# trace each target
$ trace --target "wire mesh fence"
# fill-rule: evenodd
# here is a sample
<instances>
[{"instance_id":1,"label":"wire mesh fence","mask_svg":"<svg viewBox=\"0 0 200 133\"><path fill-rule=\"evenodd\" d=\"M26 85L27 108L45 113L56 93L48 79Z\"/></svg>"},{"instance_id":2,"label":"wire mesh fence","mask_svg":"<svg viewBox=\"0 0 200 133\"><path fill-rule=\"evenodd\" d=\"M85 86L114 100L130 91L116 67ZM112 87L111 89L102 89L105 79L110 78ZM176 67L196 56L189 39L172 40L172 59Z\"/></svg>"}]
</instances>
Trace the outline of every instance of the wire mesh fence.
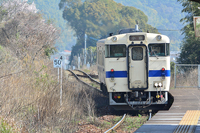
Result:
<instances>
[{"instance_id":1,"label":"wire mesh fence","mask_svg":"<svg viewBox=\"0 0 200 133\"><path fill-rule=\"evenodd\" d=\"M174 75L174 88L200 88L200 65L198 64L175 64L174 71L175 72L171 74Z\"/></svg>"}]
</instances>

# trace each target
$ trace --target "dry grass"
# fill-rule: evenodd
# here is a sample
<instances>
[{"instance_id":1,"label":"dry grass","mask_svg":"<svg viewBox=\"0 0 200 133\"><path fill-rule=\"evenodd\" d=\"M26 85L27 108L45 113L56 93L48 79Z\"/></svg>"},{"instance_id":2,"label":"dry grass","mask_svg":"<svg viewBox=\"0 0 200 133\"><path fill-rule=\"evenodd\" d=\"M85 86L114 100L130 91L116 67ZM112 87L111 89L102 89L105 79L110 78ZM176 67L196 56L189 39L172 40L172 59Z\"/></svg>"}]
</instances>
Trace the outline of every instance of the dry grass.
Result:
<instances>
[{"instance_id":1,"label":"dry grass","mask_svg":"<svg viewBox=\"0 0 200 133\"><path fill-rule=\"evenodd\" d=\"M19 129L30 132L72 132L76 131L76 127L79 121L84 118L89 116L94 117L94 102L93 98L96 93L85 86L79 83L75 82L66 82L67 75L63 80L63 91L62 106L60 106L60 86L57 82L57 69L52 68L52 63L45 60L40 59L29 66L21 69L25 71L7 76L1 78L0 85L0 95L1 93L0 102L1 110L0 114L5 118L10 119L14 119L14 123L18 126ZM5 75L9 73L14 72L15 66L12 70L13 63L9 62L9 58L8 58L6 66L2 67L2 69ZM15 65L25 66L29 64L17 64ZM26 61L29 62L29 60Z\"/></svg>"},{"instance_id":2,"label":"dry grass","mask_svg":"<svg viewBox=\"0 0 200 133\"><path fill-rule=\"evenodd\" d=\"M96 92L91 91L83 85L75 82L71 83L64 74L63 83L63 90L62 105L60 105L60 85L57 81L57 69L53 68L53 63L46 57L48 50L52 50L59 33L56 28L51 24L47 24L39 14L19 12L12 15L15 17L10 17L6 23L2 27L0 31L0 69L1 67L0 76L0 115L7 124L16 125L15 129L20 132L65 132L67 133L77 131L76 127L80 119L90 116L94 117L94 102L93 98ZM77 84L74 87L73 84Z\"/></svg>"}]
</instances>

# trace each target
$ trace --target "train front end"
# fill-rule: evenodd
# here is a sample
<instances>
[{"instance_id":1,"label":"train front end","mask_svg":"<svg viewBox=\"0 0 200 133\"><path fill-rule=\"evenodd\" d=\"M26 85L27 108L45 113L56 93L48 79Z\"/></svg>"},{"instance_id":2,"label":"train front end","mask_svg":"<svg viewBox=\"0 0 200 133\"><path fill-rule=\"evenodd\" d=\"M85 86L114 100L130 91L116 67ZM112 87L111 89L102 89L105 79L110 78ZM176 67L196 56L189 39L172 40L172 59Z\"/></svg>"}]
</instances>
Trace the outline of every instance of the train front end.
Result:
<instances>
[{"instance_id":1,"label":"train front end","mask_svg":"<svg viewBox=\"0 0 200 133\"><path fill-rule=\"evenodd\" d=\"M104 40L104 46L103 53L105 53L103 62L105 63L101 72L105 79L102 82L106 87L109 94L109 104L116 109L123 110L131 110L156 109L160 108L164 109L168 104L169 99L168 97L168 93L170 85L170 41L168 37L164 35L150 33L140 32L131 33L121 34L109 37Z\"/></svg>"}]
</instances>

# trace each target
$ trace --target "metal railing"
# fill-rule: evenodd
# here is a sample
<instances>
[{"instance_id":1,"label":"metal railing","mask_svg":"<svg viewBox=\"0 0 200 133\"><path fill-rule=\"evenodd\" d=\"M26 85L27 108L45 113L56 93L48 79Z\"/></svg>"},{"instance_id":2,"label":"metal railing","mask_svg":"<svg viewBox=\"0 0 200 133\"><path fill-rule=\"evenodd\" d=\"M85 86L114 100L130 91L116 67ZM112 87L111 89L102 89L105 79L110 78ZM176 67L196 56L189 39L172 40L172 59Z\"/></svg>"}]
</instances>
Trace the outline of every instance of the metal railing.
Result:
<instances>
[{"instance_id":1,"label":"metal railing","mask_svg":"<svg viewBox=\"0 0 200 133\"><path fill-rule=\"evenodd\" d=\"M175 72L171 74L174 74L174 88L200 88L200 65L198 64L175 64L174 71Z\"/></svg>"}]
</instances>

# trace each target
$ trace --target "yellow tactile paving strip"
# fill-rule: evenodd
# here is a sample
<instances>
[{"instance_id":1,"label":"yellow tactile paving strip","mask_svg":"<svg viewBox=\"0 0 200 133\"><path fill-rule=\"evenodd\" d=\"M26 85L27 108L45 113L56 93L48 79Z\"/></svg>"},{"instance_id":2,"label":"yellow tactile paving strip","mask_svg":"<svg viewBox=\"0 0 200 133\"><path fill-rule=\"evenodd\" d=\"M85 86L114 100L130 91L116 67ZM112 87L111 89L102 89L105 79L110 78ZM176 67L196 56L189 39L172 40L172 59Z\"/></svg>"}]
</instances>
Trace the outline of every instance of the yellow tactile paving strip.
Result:
<instances>
[{"instance_id":1,"label":"yellow tactile paving strip","mask_svg":"<svg viewBox=\"0 0 200 133\"><path fill-rule=\"evenodd\" d=\"M200 116L200 110L188 110L185 114L183 118L182 119L179 124L174 131L174 133L192 133L194 132Z\"/></svg>"}]
</instances>

